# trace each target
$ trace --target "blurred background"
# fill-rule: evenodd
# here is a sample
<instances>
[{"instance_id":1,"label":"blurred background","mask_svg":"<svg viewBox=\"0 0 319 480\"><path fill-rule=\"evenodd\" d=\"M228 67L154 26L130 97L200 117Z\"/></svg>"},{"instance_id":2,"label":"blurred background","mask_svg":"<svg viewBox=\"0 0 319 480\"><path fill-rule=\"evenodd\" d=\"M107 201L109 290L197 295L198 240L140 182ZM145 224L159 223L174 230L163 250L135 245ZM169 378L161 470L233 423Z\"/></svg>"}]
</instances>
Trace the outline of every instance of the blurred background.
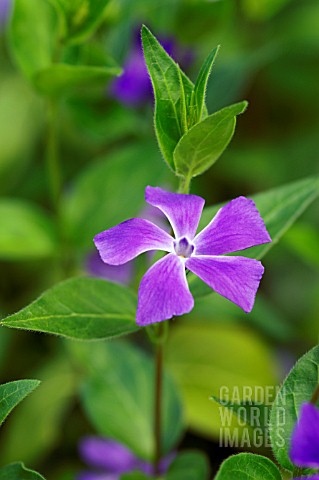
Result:
<instances>
[{"instance_id":1,"label":"blurred background","mask_svg":"<svg viewBox=\"0 0 319 480\"><path fill-rule=\"evenodd\" d=\"M213 47L222 44L208 87L207 104L210 113L234 102L247 98L250 107L239 119L234 139L217 164L204 175L194 180L191 191L205 197L208 206L241 195L249 195L319 173L318 150L319 120L319 5L317 0L130 0L109 0L95 29L81 42L62 43L54 54L66 64L109 65L110 69L124 68L122 76L81 84L58 95L49 96L39 80L37 89L28 74L28 64L19 58L10 25L14 1L0 0L0 315L4 317L22 308L59 280L76 274L111 275L96 265L92 240L94 234L143 211L144 188L148 184L174 188L177 183L161 158L153 128L153 97L145 71L138 31L144 22L159 39L164 47L194 80L204 59ZM316 200L263 260L266 271L254 311L248 316L230 307L227 301L213 296L199 302L191 315L182 319L183 325L173 333L167 353L167 367L176 379L186 412L187 432L181 441L183 447L204 448L214 469L229 452L218 448L219 411L207 398L221 386L238 384L265 385L278 384L298 357L318 342L319 292L319 204ZM0 383L20 378L40 378L43 385L18 408L0 431L0 464L21 459L53 480L72 479L83 466L76 446L83 435L101 433L81 393L83 378L87 377L85 357L88 349L99 351L102 343L83 345L53 337L0 328ZM37 0L38 7L30 24L30 39L38 30L44 4L54 30L54 1ZM202 374L198 376L190 368L188 386L183 385L179 368L188 351L203 352L190 360ZM62 166L59 199L52 188L52 155L58 155ZM148 349L141 334L133 341ZM47 24L43 23L43 42L47 41ZM140 275L139 265L135 265L137 279Z\"/></svg>"}]
</instances>

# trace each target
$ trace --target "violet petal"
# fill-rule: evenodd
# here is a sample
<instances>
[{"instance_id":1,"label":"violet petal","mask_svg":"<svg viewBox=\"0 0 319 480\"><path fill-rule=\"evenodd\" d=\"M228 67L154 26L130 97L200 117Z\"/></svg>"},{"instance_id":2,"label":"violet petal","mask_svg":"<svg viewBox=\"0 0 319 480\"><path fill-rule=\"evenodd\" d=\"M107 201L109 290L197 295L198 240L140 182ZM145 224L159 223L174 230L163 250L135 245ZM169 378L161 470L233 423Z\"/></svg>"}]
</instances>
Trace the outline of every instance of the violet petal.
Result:
<instances>
[{"instance_id":1,"label":"violet petal","mask_svg":"<svg viewBox=\"0 0 319 480\"><path fill-rule=\"evenodd\" d=\"M290 458L295 465L302 467L315 468L319 468L319 411L317 407L310 403L304 403L301 407L298 421L294 429L291 440Z\"/></svg>"},{"instance_id":2,"label":"violet petal","mask_svg":"<svg viewBox=\"0 0 319 480\"><path fill-rule=\"evenodd\" d=\"M251 311L253 307L256 293L264 271L262 264L256 260L244 257L232 256L198 256L196 255L186 260L186 267L200 278L218 293L239 306L247 313Z\"/></svg>"},{"instance_id":3,"label":"violet petal","mask_svg":"<svg viewBox=\"0 0 319 480\"><path fill-rule=\"evenodd\" d=\"M182 260L174 254L169 254L154 264L145 274L140 284L138 295L138 303L136 320L138 325L143 326L153 323L169 319L176 315L181 315L190 312L194 305L194 301L187 284L185 268Z\"/></svg>"},{"instance_id":4,"label":"violet petal","mask_svg":"<svg viewBox=\"0 0 319 480\"><path fill-rule=\"evenodd\" d=\"M127 472L136 468L138 460L130 450L123 445L113 440L94 436L90 436L81 440L79 447L81 457L87 464L99 469L102 469L110 473L119 473L119 474Z\"/></svg>"},{"instance_id":5,"label":"violet petal","mask_svg":"<svg viewBox=\"0 0 319 480\"><path fill-rule=\"evenodd\" d=\"M166 216L171 224L175 234L176 238L186 236L190 240L194 239L205 201L200 197L195 195L181 194L168 192L158 187L153 187L147 186L145 192L145 198L148 203L160 209Z\"/></svg>"},{"instance_id":6,"label":"violet petal","mask_svg":"<svg viewBox=\"0 0 319 480\"><path fill-rule=\"evenodd\" d=\"M147 220L137 218L133 218L118 225L95 236L94 241L102 259L106 263L112 265L120 265L125 263L144 252L154 250L172 251L173 247L173 238L167 233L152 223Z\"/></svg>"},{"instance_id":7,"label":"violet petal","mask_svg":"<svg viewBox=\"0 0 319 480\"><path fill-rule=\"evenodd\" d=\"M128 285L133 277L133 272L134 262L130 261L122 265L110 265L103 262L98 252L94 251L87 255L85 264L85 268L89 275L111 281L112 282L124 285Z\"/></svg>"},{"instance_id":8,"label":"violet petal","mask_svg":"<svg viewBox=\"0 0 319 480\"><path fill-rule=\"evenodd\" d=\"M245 249L253 246L271 242L271 239L266 229L264 222L259 213L253 201L244 197L238 197L230 202L219 210L209 225L200 232L194 240L197 255L217 255L229 253Z\"/></svg>"}]
</instances>

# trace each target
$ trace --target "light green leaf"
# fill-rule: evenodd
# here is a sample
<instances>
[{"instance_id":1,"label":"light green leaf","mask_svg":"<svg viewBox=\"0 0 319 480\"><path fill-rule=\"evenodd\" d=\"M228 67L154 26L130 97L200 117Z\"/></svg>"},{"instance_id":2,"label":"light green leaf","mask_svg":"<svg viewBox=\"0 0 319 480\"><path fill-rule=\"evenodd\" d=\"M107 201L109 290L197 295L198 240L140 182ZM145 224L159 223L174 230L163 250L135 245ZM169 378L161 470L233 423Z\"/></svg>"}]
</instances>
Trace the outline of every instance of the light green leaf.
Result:
<instances>
[{"instance_id":1,"label":"light green leaf","mask_svg":"<svg viewBox=\"0 0 319 480\"><path fill-rule=\"evenodd\" d=\"M16 405L20 403L23 399L37 387L39 386L40 382L37 380L19 380L0 385L0 426Z\"/></svg>"},{"instance_id":2,"label":"light green leaf","mask_svg":"<svg viewBox=\"0 0 319 480\"><path fill-rule=\"evenodd\" d=\"M1 468L0 469L0 480L45 480L43 476L36 472L25 467L23 463L14 463Z\"/></svg>"},{"instance_id":3,"label":"light green leaf","mask_svg":"<svg viewBox=\"0 0 319 480\"><path fill-rule=\"evenodd\" d=\"M154 362L150 356L124 342L109 342L92 345L80 343L71 345L73 352L89 374L82 391L82 400L86 413L99 434L112 438L124 444L138 456L151 461L154 453L153 411L154 407ZM166 377L164 383L162 441L162 450L164 454L170 451L179 439L183 430L182 411L180 399L176 392L174 384L170 377Z\"/></svg>"},{"instance_id":4,"label":"light green leaf","mask_svg":"<svg viewBox=\"0 0 319 480\"><path fill-rule=\"evenodd\" d=\"M315 176L304 179L257 194L251 197L255 202L258 209L264 221L268 231L272 239L271 243L257 246L244 251L244 256L252 258L262 259L267 252L277 243L290 227L302 214L307 208L319 195L319 177ZM192 274L188 274L188 279L193 293L198 297L207 295L213 291ZM199 231L209 223L222 205L218 205L204 209L199 228Z\"/></svg>"},{"instance_id":5,"label":"light green leaf","mask_svg":"<svg viewBox=\"0 0 319 480\"><path fill-rule=\"evenodd\" d=\"M67 355L59 355L42 365L32 373L41 380L41 388L37 389L31 396L25 399L17 411L11 417L6 425L5 440L1 447L1 461L5 463L15 462L17 458L29 465L44 460L47 454L57 445L64 427L68 413L74 403L77 392L77 375L71 365Z\"/></svg>"},{"instance_id":6,"label":"light green leaf","mask_svg":"<svg viewBox=\"0 0 319 480\"><path fill-rule=\"evenodd\" d=\"M174 162L177 174L189 178L202 174L216 162L228 145L234 133L236 122L236 116L244 112L247 107L247 102L241 102L225 108L209 116L191 128L183 136L178 143L174 151Z\"/></svg>"},{"instance_id":7,"label":"light green leaf","mask_svg":"<svg viewBox=\"0 0 319 480\"><path fill-rule=\"evenodd\" d=\"M65 208L63 209L66 234L75 245L94 248L92 240L94 235L123 221L128 218L140 215L140 210L145 207L144 192L146 185L160 184L164 182L166 172L155 142L149 143L144 141L143 143L133 144L117 150L114 154L109 154L99 159L84 170L76 180L73 189L65 200Z\"/></svg>"},{"instance_id":8,"label":"light green leaf","mask_svg":"<svg viewBox=\"0 0 319 480\"><path fill-rule=\"evenodd\" d=\"M319 368L319 345L304 355L295 365L285 380L274 402L270 417L270 433L272 448L276 458L282 467L292 471L294 468L289 458L290 440L293 429L295 425L300 407L302 403L310 401L313 393L318 384L319 380L318 372Z\"/></svg>"},{"instance_id":9,"label":"light green leaf","mask_svg":"<svg viewBox=\"0 0 319 480\"><path fill-rule=\"evenodd\" d=\"M193 84L180 69L174 61L165 51L157 40L147 28L148 27L142 26L142 38L145 60L151 79L153 87L155 99L155 105L154 120L157 139L165 160L171 169L175 170L173 157L173 153L178 142L184 132L187 121L186 116L186 105L188 105L193 91Z\"/></svg>"},{"instance_id":10,"label":"light green leaf","mask_svg":"<svg viewBox=\"0 0 319 480\"><path fill-rule=\"evenodd\" d=\"M219 470L215 479L216 480L282 480L281 474L278 468L272 461L265 457L249 453L242 453L230 457L224 461Z\"/></svg>"},{"instance_id":11,"label":"light green leaf","mask_svg":"<svg viewBox=\"0 0 319 480\"><path fill-rule=\"evenodd\" d=\"M55 254L57 249L57 237L52 220L38 206L16 199L10 199L2 198L0 201L0 216L1 220L0 239L0 258L8 260L15 260L41 258L50 256Z\"/></svg>"},{"instance_id":12,"label":"light green leaf","mask_svg":"<svg viewBox=\"0 0 319 480\"><path fill-rule=\"evenodd\" d=\"M166 478L168 480L207 480L209 476L209 468L208 461L206 457L203 453L195 451L186 451L180 453L173 462L169 468Z\"/></svg>"},{"instance_id":13,"label":"light green leaf","mask_svg":"<svg viewBox=\"0 0 319 480\"><path fill-rule=\"evenodd\" d=\"M106 80L113 76L120 75L121 73L121 69L115 65L102 67L78 65L56 64L36 73L33 78L33 82L36 88L42 93L46 95L59 95L70 92L77 88L100 86L105 85Z\"/></svg>"},{"instance_id":14,"label":"light green leaf","mask_svg":"<svg viewBox=\"0 0 319 480\"><path fill-rule=\"evenodd\" d=\"M306 263L311 267L318 268L319 266L319 233L317 228L309 224L303 223L305 224L299 223L292 226L290 230L287 233L284 238L284 243L288 248L302 260Z\"/></svg>"},{"instance_id":15,"label":"light green leaf","mask_svg":"<svg viewBox=\"0 0 319 480\"><path fill-rule=\"evenodd\" d=\"M194 93L194 101L196 106L197 116L197 120L198 122L202 120L203 116L206 113L204 109L205 103L205 98L207 85L210 74L220 48L220 46L218 46L212 50L206 59L202 66L195 84Z\"/></svg>"},{"instance_id":16,"label":"light green leaf","mask_svg":"<svg viewBox=\"0 0 319 480\"><path fill-rule=\"evenodd\" d=\"M108 338L135 332L138 328L135 322L136 297L132 291L122 286L94 278L73 278L60 283L43 293L39 298L19 312L4 319L0 323L5 326L20 329L49 333L75 339L88 340Z\"/></svg>"},{"instance_id":17,"label":"light green leaf","mask_svg":"<svg viewBox=\"0 0 319 480\"><path fill-rule=\"evenodd\" d=\"M219 407L208 400L213 395L220 397L220 389L225 386L229 389L230 395L234 388L242 389L245 385L250 387L274 385L276 383L274 363L272 353L266 343L257 335L249 330L233 324L229 325L205 324L198 319L192 322L185 322L181 325L176 325L169 337L166 349L166 362L182 392L188 424L191 429L204 435L215 438L219 435L222 426ZM256 392L256 398L251 399L257 401L261 400L257 396L261 392ZM233 425L237 427L235 417Z\"/></svg>"},{"instance_id":18,"label":"light green leaf","mask_svg":"<svg viewBox=\"0 0 319 480\"><path fill-rule=\"evenodd\" d=\"M57 18L53 8L47 1L31 0L15 0L13 12L9 32L10 47L13 56L18 66L25 75L30 78L36 71L46 68L51 64L57 36L56 31Z\"/></svg>"}]
</instances>

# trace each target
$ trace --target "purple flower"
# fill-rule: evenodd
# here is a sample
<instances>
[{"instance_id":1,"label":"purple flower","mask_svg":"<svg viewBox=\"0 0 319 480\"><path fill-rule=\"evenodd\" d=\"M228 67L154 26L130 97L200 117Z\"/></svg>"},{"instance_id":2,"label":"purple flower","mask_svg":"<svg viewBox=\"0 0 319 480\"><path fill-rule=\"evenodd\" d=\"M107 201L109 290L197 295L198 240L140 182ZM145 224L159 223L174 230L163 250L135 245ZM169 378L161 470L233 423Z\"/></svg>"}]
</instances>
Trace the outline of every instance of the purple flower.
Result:
<instances>
[{"instance_id":1,"label":"purple flower","mask_svg":"<svg viewBox=\"0 0 319 480\"><path fill-rule=\"evenodd\" d=\"M11 10L12 4L12 0L0 0L0 28L1 28L5 25L7 21Z\"/></svg>"},{"instance_id":2,"label":"purple flower","mask_svg":"<svg viewBox=\"0 0 319 480\"><path fill-rule=\"evenodd\" d=\"M132 48L129 53L124 65L124 71L122 75L118 77L111 83L110 90L111 95L120 102L128 106L135 107L152 100L153 96L151 83L144 60L143 51L139 31L135 36ZM172 38L160 38L159 40L163 47L169 55L173 56L185 68L193 61L193 53L188 49L182 49L176 45L176 41Z\"/></svg>"},{"instance_id":3,"label":"purple flower","mask_svg":"<svg viewBox=\"0 0 319 480\"><path fill-rule=\"evenodd\" d=\"M290 457L293 463L299 467L319 469L319 410L311 403L304 403L301 407L299 419L293 431L291 440ZM319 480L319 473L306 478L309 480Z\"/></svg>"},{"instance_id":4,"label":"purple flower","mask_svg":"<svg viewBox=\"0 0 319 480\"><path fill-rule=\"evenodd\" d=\"M131 260L143 252L157 250L168 252L168 254L155 263L145 274L139 287L136 319L138 325L143 326L190 312L195 304L189 289L186 278L186 268L194 273L218 293L238 305L246 312L251 312L255 297L264 269L260 261L238 256L220 256L233 252L272 241L253 201L243 197L236 198L220 209L209 225L196 235L196 232L205 202L201 197L193 195L170 193L158 187L147 187L145 198L148 203L160 209L167 217L174 231L175 238L146 219L133 218L97 235L94 241L103 261L113 265L121 265Z\"/></svg>"},{"instance_id":5,"label":"purple flower","mask_svg":"<svg viewBox=\"0 0 319 480\"><path fill-rule=\"evenodd\" d=\"M91 437L83 438L79 445L80 455L83 460L95 470L95 472L83 472L78 475L77 480L118 480L122 474L128 473L134 471L139 471L151 476L153 472L153 465L138 458L125 446L113 440L99 437ZM175 455L171 454L162 460L160 464L160 473L164 475Z\"/></svg>"}]
</instances>

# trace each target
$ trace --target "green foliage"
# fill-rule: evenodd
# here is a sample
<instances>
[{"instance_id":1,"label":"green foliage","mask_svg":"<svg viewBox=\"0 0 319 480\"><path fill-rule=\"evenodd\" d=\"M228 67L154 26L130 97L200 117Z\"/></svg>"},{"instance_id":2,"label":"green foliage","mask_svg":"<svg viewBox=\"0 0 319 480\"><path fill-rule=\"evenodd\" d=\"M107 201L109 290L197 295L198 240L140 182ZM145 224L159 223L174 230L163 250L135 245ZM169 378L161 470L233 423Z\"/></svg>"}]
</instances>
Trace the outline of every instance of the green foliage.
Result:
<instances>
[{"instance_id":1,"label":"green foliage","mask_svg":"<svg viewBox=\"0 0 319 480\"><path fill-rule=\"evenodd\" d=\"M2 320L1 324L8 327L37 331L59 335L69 338L87 340L109 338L134 332L138 329L135 322L136 296L129 289L119 285L93 278L73 278L58 284L44 293L36 300L21 311Z\"/></svg>"},{"instance_id":2,"label":"green foliage","mask_svg":"<svg viewBox=\"0 0 319 480\"><path fill-rule=\"evenodd\" d=\"M186 418L190 427L195 431L210 437L217 437L219 433L220 421L219 408L208 401L212 394L219 396L220 388L226 385L230 391L235 387L240 389L244 386L263 386L275 384L274 366L271 352L265 342L253 332L235 325L223 326L225 325L206 324L197 319L191 323L185 320L182 325L177 325L170 334L166 351L166 358L167 364L181 390L186 410Z\"/></svg>"},{"instance_id":3,"label":"green foliage","mask_svg":"<svg viewBox=\"0 0 319 480\"><path fill-rule=\"evenodd\" d=\"M71 346L84 368L88 370L90 374L88 378L84 383L82 391L82 400L86 413L99 434L113 438L126 445L140 457L148 460L152 460L154 449L153 416L154 400L154 370L152 358L141 351L128 344L117 342L113 343L89 345L77 344ZM183 428L182 408L174 384L170 378L166 377L164 383L162 429L162 450L164 454L170 451L179 439Z\"/></svg>"},{"instance_id":4,"label":"green foliage","mask_svg":"<svg viewBox=\"0 0 319 480\"><path fill-rule=\"evenodd\" d=\"M260 193L251 197L255 202L258 209L264 221L268 231L272 239L271 243L258 246L249 249L244 252L244 256L253 258L262 259L267 252L276 244L289 228L315 199L319 196L319 177L310 177L305 179L282 186L276 188L269 191ZM198 297L208 295L212 291L195 276L195 275L191 274L188 277L191 289L193 294ZM218 205L211 207L205 208L199 226L199 230L205 227L212 219L222 205Z\"/></svg>"},{"instance_id":5,"label":"green foliage","mask_svg":"<svg viewBox=\"0 0 319 480\"><path fill-rule=\"evenodd\" d=\"M228 145L234 133L236 122L236 116L244 112L247 106L247 102L243 102L227 107L209 116L194 126L182 136L174 151L174 162L176 169L176 173L187 178L191 178L203 173L215 163Z\"/></svg>"},{"instance_id":6,"label":"green foliage","mask_svg":"<svg viewBox=\"0 0 319 480\"><path fill-rule=\"evenodd\" d=\"M37 387L39 386L40 382L37 380L20 380L0 385L0 426L6 418L14 408L17 405L30 393Z\"/></svg>"},{"instance_id":7,"label":"green foliage","mask_svg":"<svg viewBox=\"0 0 319 480\"><path fill-rule=\"evenodd\" d=\"M14 260L44 258L56 254L57 250L57 237L55 227L51 218L36 205L16 199L10 199L2 198L0 201L0 216L1 220L0 239L0 259Z\"/></svg>"},{"instance_id":8,"label":"green foliage","mask_svg":"<svg viewBox=\"0 0 319 480\"><path fill-rule=\"evenodd\" d=\"M205 100L207 85L210 74L220 48L220 45L212 50L206 59L202 66L195 84L193 97L196 109L196 121L199 122L207 116L205 109L206 109Z\"/></svg>"},{"instance_id":9,"label":"green foliage","mask_svg":"<svg viewBox=\"0 0 319 480\"><path fill-rule=\"evenodd\" d=\"M185 132L187 121L187 106L190 101L194 87L191 81L184 75L179 67L165 51L146 26L142 26L142 38L145 60L153 85L155 100L155 106L154 119L157 138L165 160L171 169L175 170L174 166L173 153L180 138Z\"/></svg>"},{"instance_id":10,"label":"green foliage","mask_svg":"<svg viewBox=\"0 0 319 480\"><path fill-rule=\"evenodd\" d=\"M233 412L247 424L254 428L262 429L265 434L268 427L268 407L261 403L254 402L250 400L245 401L245 400L239 403L235 403L231 401L227 401L219 398L215 396L211 396L211 400L213 400L223 407L228 408L232 412Z\"/></svg>"},{"instance_id":11,"label":"green foliage","mask_svg":"<svg viewBox=\"0 0 319 480\"><path fill-rule=\"evenodd\" d=\"M178 454L178 455L171 465L168 471L166 478L168 480L207 480L209 476L209 468L207 459L203 453L195 451L186 451Z\"/></svg>"},{"instance_id":12,"label":"green foliage","mask_svg":"<svg viewBox=\"0 0 319 480\"><path fill-rule=\"evenodd\" d=\"M113 65L111 66L99 67L80 65L54 64L47 68L36 73L33 78L34 86L42 93L46 95L51 95L55 96L71 92L79 88L99 86L103 87L108 79L112 76L120 75L122 70L118 67Z\"/></svg>"},{"instance_id":13,"label":"green foliage","mask_svg":"<svg viewBox=\"0 0 319 480\"><path fill-rule=\"evenodd\" d=\"M38 71L47 67L51 64L53 57L57 39L57 19L54 10L47 1L31 0L15 0L9 35L11 51L16 62L23 74L30 78ZM36 13L36 22L35 19L35 11Z\"/></svg>"},{"instance_id":14,"label":"green foliage","mask_svg":"<svg viewBox=\"0 0 319 480\"><path fill-rule=\"evenodd\" d=\"M215 479L216 480L239 480L283 480L280 472L274 463L269 459L262 456L249 453L243 453L229 457L224 461Z\"/></svg>"},{"instance_id":15,"label":"green foliage","mask_svg":"<svg viewBox=\"0 0 319 480\"><path fill-rule=\"evenodd\" d=\"M0 480L45 480L43 476L34 471L27 468L21 463L14 463L7 466L0 468Z\"/></svg>"},{"instance_id":16,"label":"green foliage","mask_svg":"<svg viewBox=\"0 0 319 480\"><path fill-rule=\"evenodd\" d=\"M271 411L270 420L270 432L272 448L276 458L280 465L288 470L293 471L294 467L289 458L290 440L293 429L295 425L301 404L305 402L310 401L313 393L318 384L319 351L319 347L317 346L300 358L287 377L278 393Z\"/></svg>"}]
</instances>

